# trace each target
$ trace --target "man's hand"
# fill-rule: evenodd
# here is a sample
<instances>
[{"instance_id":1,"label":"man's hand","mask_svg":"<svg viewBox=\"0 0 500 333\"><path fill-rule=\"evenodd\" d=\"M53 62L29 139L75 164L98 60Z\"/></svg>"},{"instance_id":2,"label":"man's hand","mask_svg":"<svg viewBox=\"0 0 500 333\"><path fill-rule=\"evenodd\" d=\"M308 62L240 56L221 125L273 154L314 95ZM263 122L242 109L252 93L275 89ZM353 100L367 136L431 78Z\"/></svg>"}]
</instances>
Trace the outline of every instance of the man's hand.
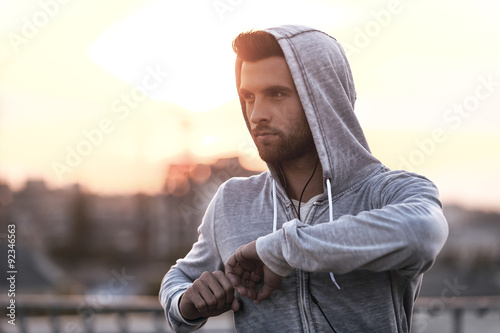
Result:
<instances>
[{"instance_id":1,"label":"man's hand","mask_svg":"<svg viewBox=\"0 0 500 333\"><path fill-rule=\"evenodd\" d=\"M185 319L192 320L202 317L210 317L219 315L229 310L238 311L240 307L238 299L234 298L234 289L224 272L220 271L216 271L212 273L205 272L187 289L181 297L179 306L181 314Z\"/></svg>"},{"instance_id":2,"label":"man's hand","mask_svg":"<svg viewBox=\"0 0 500 333\"><path fill-rule=\"evenodd\" d=\"M256 240L240 247L228 260L225 265L226 275L236 290L242 295L254 300L257 303L269 297L272 291L281 285L282 277L271 271L260 259L256 250ZM262 287L256 292L256 286L263 281Z\"/></svg>"}]
</instances>

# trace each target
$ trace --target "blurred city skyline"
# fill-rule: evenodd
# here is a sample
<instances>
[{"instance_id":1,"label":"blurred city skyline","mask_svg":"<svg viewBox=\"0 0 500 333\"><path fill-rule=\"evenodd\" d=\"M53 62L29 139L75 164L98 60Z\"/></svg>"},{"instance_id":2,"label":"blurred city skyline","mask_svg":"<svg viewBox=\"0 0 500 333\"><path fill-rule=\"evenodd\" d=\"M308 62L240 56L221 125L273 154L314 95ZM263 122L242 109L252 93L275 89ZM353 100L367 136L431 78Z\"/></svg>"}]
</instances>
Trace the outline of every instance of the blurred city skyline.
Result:
<instances>
[{"instance_id":1,"label":"blurred city skyline","mask_svg":"<svg viewBox=\"0 0 500 333\"><path fill-rule=\"evenodd\" d=\"M289 23L310 25L330 33L343 45L351 64L358 95L356 111L375 156L392 169L405 169L426 175L438 185L443 201L460 204L469 208L500 211L499 177L500 112L500 41L497 35L500 25L496 18L500 5L495 1L374 1L369 4L359 1L197 1L191 2L173 1L73 2L53 0L39 1L24 0L16 2L2 1L0 40L0 180L19 190L27 179L43 179L53 188L79 183L95 193L156 193L161 191L168 165L183 163L211 163L219 158L238 156L242 165L251 170L264 170L242 117L234 86L234 58L230 41L241 31Z\"/></svg>"},{"instance_id":2,"label":"blurred city skyline","mask_svg":"<svg viewBox=\"0 0 500 333\"><path fill-rule=\"evenodd\" d=\"M162 193L151 195L140 194L100 195L90 193L80 186L72 186L61 189L49 189L43 181L28 181L21 191L12 192L5 186L0 184L0 201L10 195L12 199L10 204L0 210L0 221L15 225L20 272L19 285L23 293L85 294L94 292L105 285L107 273L122 267L135 278L122 291L129 294L134 293L154 295L158 293L158 284L168 267L188 252L197 236L197 229L208 204L221 183L232 177L245 177L256 173L244 168L236 158L220 159L213 164L182 164L170 166L164 180ZM444 280L457 277L466 288L462 290L463 296L500 295L498 260L500 247L497 236L500 230L500 213L490 213L465 209L459 206L445 204L443 210L450 227L450 234L432 269L426 273L421 293L425 296L439 296L442 291ZM6 283L5 278L0 281L0 287ZM0 247L6 251L6 241Z\"/></svg>"}]
</instances>

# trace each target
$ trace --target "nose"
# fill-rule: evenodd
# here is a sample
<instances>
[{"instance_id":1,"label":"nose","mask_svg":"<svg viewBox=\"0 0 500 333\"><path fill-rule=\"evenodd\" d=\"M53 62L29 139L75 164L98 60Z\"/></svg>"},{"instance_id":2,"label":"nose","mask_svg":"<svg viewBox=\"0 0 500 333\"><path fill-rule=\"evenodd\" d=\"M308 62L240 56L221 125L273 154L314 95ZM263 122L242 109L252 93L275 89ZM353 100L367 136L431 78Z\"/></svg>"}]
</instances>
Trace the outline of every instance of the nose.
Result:
<instances>
[{"instance_id":1,"label":"nose","mask_svg":"<svg viewBox=\"0 0 500 333\"><path fill-rule=\"evenodd\" d=\"M266 107L265 102L257 98L256 98L253 104L254 105L247 105L247 110L247 114L249 114L249 121L255 124L269 122L271 119L271 115L269 111L267 105ZM249 111L248 109L249 107L250 109Z\"/></svg>"}]
</instances>

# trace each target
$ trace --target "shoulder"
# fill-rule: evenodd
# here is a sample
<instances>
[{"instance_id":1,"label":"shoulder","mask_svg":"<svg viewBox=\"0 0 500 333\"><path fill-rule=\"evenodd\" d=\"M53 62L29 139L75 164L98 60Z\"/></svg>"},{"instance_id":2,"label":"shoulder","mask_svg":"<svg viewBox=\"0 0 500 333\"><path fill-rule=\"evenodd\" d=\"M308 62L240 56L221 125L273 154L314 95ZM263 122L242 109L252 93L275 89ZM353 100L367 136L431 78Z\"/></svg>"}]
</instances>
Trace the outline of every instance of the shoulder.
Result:
<instances>
[{"instance_id":1,"label":"shoulder","mask_svg":"<svg viewBox=\"0 0 500 333\"><path fill-rule=\"evenodd\" d=\"M228 180L222 184L219 191L219 195L223 197L228 197L240 196L244 193L256 193L260 192L269 185L272 181L270 173L266 171L256 175L248 177L234 177Z\"/></svg>"},{"instance_id":2,"label":"shoulder","mask_svg":"<svg viewBox=\"0 0 500 333\"><path fill-rule=\"evenodd\" d=\"M408 197L417 195L423 198L425 197L429 199L438 200L439 196L438 190L435 184L429 179L422 175L402 170L390 170L386 168L371 178L370 178L365 185L366 189L370 192L383 203L389 203L395 201L403 200Z\"/></svg>"},{"instance_id":3,"label":"shoulder","mask_svg":"<svg viewBox=\"0 0 500 333\"><path fill-rule=\"evenodd\" d=\"M257 175L246 177L232 177L220 185L212 201L219 208L227 205L240 204L249 204L252 199L260 198L262 194L272 187L272 178L269 172L265 171Z\"/></svg>"},{"instance_id":4,"label":"shoulder","mask_svg":"<svg viewBox=\"0 0 500 333\"><path fill-rule=\"evenodd\" d=\"M372 182L376 183L380 186L386 187L387 186L406 186L414 185L417 186L429 186L434 188L436 187L433 182L426 177L422 175L402 170L390 170L386 168L383 171L374 176L371 180Z\"/></svg>"}]
</instances>

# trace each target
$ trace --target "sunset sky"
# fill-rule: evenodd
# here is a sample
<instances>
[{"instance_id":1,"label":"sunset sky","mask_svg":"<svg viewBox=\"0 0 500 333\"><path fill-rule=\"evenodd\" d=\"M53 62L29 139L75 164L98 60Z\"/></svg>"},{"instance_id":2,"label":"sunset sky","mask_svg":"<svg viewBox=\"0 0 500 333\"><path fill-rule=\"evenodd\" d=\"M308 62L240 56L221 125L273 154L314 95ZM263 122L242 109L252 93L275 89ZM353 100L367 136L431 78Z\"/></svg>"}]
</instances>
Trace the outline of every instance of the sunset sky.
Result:
<instances>
[{"instance_id":1,"label":"sunset sky","mask_svg":"<svg viewBox=\"0 0 500 333\"><path fill-rule=\"evenodd\" d=\"M219 157L240 156L246 167L263 170L264 166L260 161L243 121L234 86L234 57L231 47L231 40L242 31L285 24L309 25L328 32L343 44L351 64L358 95L356 111L374 154L391 169L401 168L423 174L437 183L444 202L458 203L474 208L500 211L500 23L498 19L500 4L495 0L433 1L429 0L339 1L230 0L154 1L0 0L0 180L18 190L28 178L43 179L53 188L78 182L97 193L157 192L163 184L167 165L189 155L192 161L210 162Z\"/></svg>"}]
</instances>

